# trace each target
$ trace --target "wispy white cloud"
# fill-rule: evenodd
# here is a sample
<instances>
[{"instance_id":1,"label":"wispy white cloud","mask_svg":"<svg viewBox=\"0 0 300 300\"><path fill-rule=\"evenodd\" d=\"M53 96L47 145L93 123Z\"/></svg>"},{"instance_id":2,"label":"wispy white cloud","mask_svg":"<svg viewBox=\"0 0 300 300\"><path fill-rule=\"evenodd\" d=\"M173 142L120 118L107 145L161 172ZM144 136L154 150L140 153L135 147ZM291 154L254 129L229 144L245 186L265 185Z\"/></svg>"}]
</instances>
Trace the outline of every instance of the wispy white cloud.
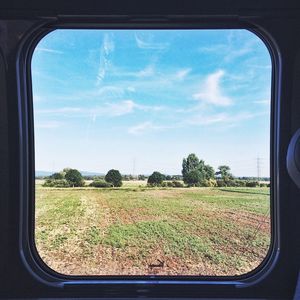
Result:
<instances>
[{"instance_id":1,"label":"wispy white cloud","mask_svg":"<svg viewBox=\"0 0 300 300\"><path fill-rule=\"evenodd\" d=\"M111 117L119 116L131 113L134 109L135 105L131 100L125 100L120 102L114 103L104 103L104 105L89 108L81 107L64 107L53 109L38 109L35 111L38 116L38 114L51 115L67 115L71 117L76 117L81 116L83 117L93 115L93 117L97 116L104 115Z\"/></svg>"},{"instance_id":2,"label":"wispy white cloud","mask_svg":"<svg viewBox=\"0 0 300 300\"><path fill-rule=\"evenodd\" d=\"M39 78L39 80L41 79L46 80L51 82L52 81L56 82L62 85L67 85L68 83L69 82L65 79L61 79L54 75L49 75L45 72L36 70L37 69L33 69L32 72L33 80L36 80L36 78Z\"/></svg>"},{"instance_id":3,"label":"wispy white cloud","mask_svg":"<svg viewBox=\"0 0 300 300\"><path fill-rule=\"evenodd\" d=\"M128 128L128 133L134 135L140 135L156 131L160 131L164 130L193 127L204 126L210 126L219 125L226 126L226 128L230 128L238 125L242 122L258 117L267 115L269 113L264 111L259 113L247 112L229 113L221 112L223 113L207 114L197 114L192 115L187 119L178 119L175 125L153 124L153 122L147 121L138 124Z\"/></svg>"},{"instance_id":4,"label":"wispy white cloud","mask_svg":"<svg viewBox=\"0 0 300 300\"><path fill-rule=\"evenodd\" d=\"M84 93L85 95L89 96L95 96L108 97L119 98L124 96L124 88L119 86L113 85L105 85L107 86L102 86L93 91L88 91L88 93Z\"/></svg>"},{"instance_id":5,"label":"wispy white cloud","mask_svg":"<svg viewBox=\"0 0 300 300\"><path fill-rule=\"evenodd\" d=\"M141 49L161 50L167 49L166 48L170 45L167 43L155 42L152 40L152 36L148 35L144 35L136 33L135 34L135 39L137 46Z\"/></svg>"},{"instance_id":6,"label":"wispy white cloud","mask_svg":"<svg viewBox=\"0 0 300 300\"><path fill-rule=\"evenodd\" d=\"M153 111L161 111L167 108L163 106L151 105L143 105L135 103L134 106L136 109L141 110L146 112Z\"/></svg>"},{"instance_id":7,"label":"wispy white cloud","mask_svg":"<svg viewBox=\"0 0 300 300\"><path fill-rule=\"evenodd\" d=\"M114 51L115 47L115 45L111 35L107 34L105 34L103 44L103 49L105 54L109 54Z\"/></svg>"},{"instance_id":8,"label":"wispy white cloud","mask_svg":"<svg viewBox=\"0 0 300 300\"><path fill-rule=\"evenodd\" d=\"M219 114L207 115L197 115L189 118L189 119L186 123L190 124L191 125L209 125L219 123L223 123L228 121L229 120L229 116L225 113L217 113Z\"/></svg>"},{"instance_id":9,"label":"wispy white cloud","mask_svg":"<svg viewBox=\"0 0 300 300\"><path fill-rule=\"evenodd\" d=\"M271 64L261 65L255 64L251 64L251 62L246 65L250 68L259 69L261 69L269 70L273 67L272 66Z\"/></svg>"},{"instance_id":10,"label":"wispy white cloud","mask_svg":"<svg viewBox=\"0 0 300 300\"><path fill-rule=\"evenodd\" d=\"M35 51L42 52L44 52L56 54L63 54L63 51L49 48L41 47L37 46L39 47L36 47Z\"/></svg>"},{"instance_id":11,"label":"wispy white cloud","mask_svg":"<svg viewBox=\"0 0 300 300\"><path fill-rule=\"evenodd\" d=\"M149 132L162 130L168 128L164 126L154 125L152 122L148 121L146 122L144 122L131 127L128 129L128 133L131 134L136 135L140 135L146 132Z\"/></svg>"},{"instance_id":12,"label":"wispy white cloud","mask_svg":"<svg viewBox=\"0 0 300 300\"><path fill-rule=\"evenodd\" d=\"M111 65L111 52L112 54L115 48L114 42L111 35L105 33L102 45L100 49L100 54L99 65L96 84L98 84L97 85L101 83L105 77L108 70Z\"/></svg>"},{"instance_id":13,"label":"wispy white cloud","mask_svg":"<svg viewBox=\"0 0 300 300\"><path fill-rule=\"evenodd\" d=\"M112 117L125 115L133 112L135 107L135 103L133 101L129 100L125 100L117 103L107 103L104 107L100 107L97 109L96 110L96 114L100 115L104 114ZM93 110L94 109L90 110L93 111Z\"/></svg>"},{"instance_id":14,"label":"wispy white cloud","mask_svg":"<svg viewBox=\"0 0 300 300\"><path fill-rule=\"evenodd\" d=\"M125 89L130 92L135 92L136 91L135 87L131 86L129 86Z\"/></svg>"},{"instance_id":15,"label":"wispy white cloud","mask_svg":"<svg viewBox=\"0 0 300 300\"><path fill-rule=\"evenodd\" d=\"M203 46L198 48L198 51L201 53L224 53L224 51L228 50L228 45L226 44L214 44L216 45L207 46Z\"/></svg>"},{"instance_id":16,"label":"wispy white cloud","mask_svg":"<svg viewBox=\"0 0 300 300\"><path fill-rule=\"evenodd\" d=\"M234 50L230 49L229 52L227 49L227 55L224 56L225 63L226 62L230 62L237 58L239 58L246 55L247 54L252 52L253 51L253 47L252 44L248 43L246 44L240 48L236 48L236 46Z\"/></svg>"},{"instance_id":17,"label":"wispy white cloud","mask_svg":"<svg viewBox=\"0 0 300 300\"><path fill-rule=\"evenodd\" d=\"M163 107L161 106L147 105L142 105L135 102L131 100L125 100L115 103L106 103L102 106L89 109L90 112L97 116L103 115L111 117L116 117L129 114L135 112L133 111L139 110L147 112L152 111L158 111L163 109Z\"/></svg>"},{"instance_id":18,"label":"wispy white cloud","mask_svg":"<svg viewBox=\"0 0 300 300\"><path fill-rule=\"evenodd\" d=\"M236 59L244 56L250 53L255 49L255 45L257 44L257 40L254 40L248 41L244 43L239 43L239 46L235 45L232 39L230 37L225 44L216 44L209 46L205 46L198 48L199 53L215 54L223 56L223 59L225 63L231 62Z\"/></svg>"},{"instance_id":19,"label":"wispy white cloud","mask_svg":"<svg viewBox=\"0 0 300 300\"><path fill-rule=\"evenodd\" d=\"M266 105L270 105L270 100L268 99L264 99L262 100L258 100L254 101L254 103L259 104Z\"/></svg>"},{"instance_id":20,"label":"wispy white cloud","mask_svg":"<svg viewBox=\"0 0 300 300\"><path fill-rule=\"evenodd\" d=\"M203 84L201 85L199 93L195 93L193 96L194 99L203 102L211 104L218 106L227 106L232 104L232 99L224 95L221 90L220 85L220 81L223 76L224 76L225 72L223 70L219 70L214 73L208 75Z\"/></svg>"},{"instance_id":21,"label":"wispy white cloud","mask_svg":"<svg viewBox=\"0 0 300 300\"><path fill-rule=\"evenodd\" d=\"M135 75L135 76L139 78L146 77L150 77L154 75L155 73L153 65L150 65L140 71L137 72L133 74Z\"/></svg>"},{"instance_id":22,"label":"wispy white cloud","mask_svg":"<svg viewBox=\"0 0 300 300\"><path fill-rule=\"evenodd\" d=\"M36 109L35 112L37 114L69 114L76 113L82 111L82 108L78 107L59 107L61 108L49 109Z\"/></svg>"},{"instance_id":23,"label":"wispy white cloud","mask_svg":"<svg viewBox=\"0 0 300 300\"><path fill-rule=\"evenodd\" d=\"M144 78L156 75L155 70L155 66L154 64L150 64L139 70L133 70L123 69L119 67L115 66L112 66L111 71L113 75L113 76L124 79L125 78L133 77L135 81L137 79L141 80Z\"/></svg>"},{"instance_id":24,"label":"wispy white cloud","mask_svg":"<svg viewBox=\"0 0 300 300\"><path fill-rule=\"evenodd\" d=\"M104 98L106 101L111 100L116 100L124 98L127 90L129 91L126 84L126 86L122 85L103 85L101 86L95 87L87 89L82 89L78 91L74 92L74 91L70 92L67 94L62 94L54 95L51 97L57 99L55 100L64 101L79 101L80 103L85 102L90 102L88 101L95 102L101 100L102 103ZM47 98L49 99L49 95Z\"/></svg>"},{"instance_id":25,"label":"wispy white cloud","mask_svg":"<svg viewBox=\"0 0 300 300\"><path fill-rule=\"evenodd\" d=\"M189 68L185 68L187 69L182 69L176 72L175 77L175 79L180 80L182 80L186 78L187 76L191 71L191 69Z\"/></svg>"},{"instance_id":26,"label":"wispy white cloud","mask_svg":"<svg viewBox=\"0 0 300 300\"><path fill-rule=\"evenodd\" d=\"M88 116L88 117L92 116L93 120L96 120L96 117L99 116L116 117L129 114L139 110L147 112L152 111L159 111L165 108L162 106L149 105L145 105L139 104L131 100L124 100L117 102L106 102L100 106L96 106L88 108L89 107L64 107L52 109L39 109L35 110L35 114L54 115L67 115L70 117L84 117Z\"/></svg>"},{"instance_id":27,"label":"wispy white cloud","mask_svg":"<svg viewBox=\"0 0 300 300\"><path fill-rule=\"evenodd\" d=\"M259 116L266 115L266 112L261 112L257 113L249 112L227 113L223 112L225 113L220 113L208 115L203 114L201 115L196 115L190 118L186 123L190 125L210 125L219 124L236 125L243 121L249 120Z\"/></svg>"},{"instance_id":28,"label":"wispy white cloud","mask_svg":"<svg viewBox=\"0 0 300 300\"><path fill-rule=\"evenodd\" d=\"M118 117L126 115L133 113L136 109L142 109L140 106L131 100L125 100L115 103L105 103L103 106L99 107L90 108L88 112L89 114L92 118L93 122L95 122L98 116L114 117Z\"/></svg>"},{"instance_id":29,"label":"wispy white cloud","mask_svg":"<svg viewBox=\"0 0 300 300\"><path fill-rule=\"evenodd\" d=\"M36 128L45 129L54 129L62 127L64 124L62 122L56 121L46 121L42 122L38 122L37 121Z\"/></svg>"}]
</instances>

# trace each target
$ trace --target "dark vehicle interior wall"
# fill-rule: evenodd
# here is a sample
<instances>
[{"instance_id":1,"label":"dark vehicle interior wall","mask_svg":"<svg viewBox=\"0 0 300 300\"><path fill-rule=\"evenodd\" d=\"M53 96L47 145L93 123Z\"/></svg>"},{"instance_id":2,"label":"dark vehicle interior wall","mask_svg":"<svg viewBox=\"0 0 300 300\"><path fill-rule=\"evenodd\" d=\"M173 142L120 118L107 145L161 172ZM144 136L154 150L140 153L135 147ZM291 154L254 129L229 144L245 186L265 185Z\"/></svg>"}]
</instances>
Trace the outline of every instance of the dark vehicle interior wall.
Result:
<instances>
[{"instance_id":1,"label":"dark vehicle interior wall","mask_svg":"<svg viewBox=\"0 0 300 300\"><path fill-rule=\"evenodd\" d=\"M208 1L196 0L164 1L102 0L68 1L64 0L38 1L15 1L0 1L0 174L0 298L123 298L165 298L280 299L294 299L300 264L300 190L289 175L286 164L288 147L292 136L300 127L300 1L212 0ZM26 205L34 195L30 191L33 173L31 166L32 141L30 122L31 115L26 81L27 71L23 63L26 59L26 52L22 52L39 33L59 27L70 28L75 25L79 27L94 28L100 27L112 28L252 28L264 35L272 45L274 61L273 75L272 138L273 151L271 151L273 200L277 203L273 208L276 245L273 250L271 267L254 280L246 281L241 285L232 282L212 281L208 278L201 282L135 282L95 282L91 279L85 283L76 284L76 280L55 285L55 277L51 283L37 277L34 270L29 272L21 239L28 229L24 225L24 208L30 210Z\"/></svg>"}]
</instances>

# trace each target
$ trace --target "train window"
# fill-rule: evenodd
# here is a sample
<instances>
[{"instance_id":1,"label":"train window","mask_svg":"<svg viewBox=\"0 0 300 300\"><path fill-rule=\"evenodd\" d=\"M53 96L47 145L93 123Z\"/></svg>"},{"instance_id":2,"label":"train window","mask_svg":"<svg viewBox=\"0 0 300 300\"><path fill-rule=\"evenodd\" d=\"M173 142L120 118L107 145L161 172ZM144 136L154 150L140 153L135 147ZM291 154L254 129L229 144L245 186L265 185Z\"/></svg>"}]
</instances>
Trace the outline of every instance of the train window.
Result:
<instances>
[{"instance_id":1,"label":"train window","mask_svg":"<svg viewBox=\"0 0 300 300\"><path fill-rule=\"evenodd\" d=\"M237 276L246 274L258 268L265 260L271 245L270 148L271 77L272 69L270 54L262 40L248 30L150 30L58 29L42 38L34 50L31 65L34 117L35 159L35 223L34 236L37 252L47 266L56 272L64 275L175 276Z\"/></svg>"}]
</instances>

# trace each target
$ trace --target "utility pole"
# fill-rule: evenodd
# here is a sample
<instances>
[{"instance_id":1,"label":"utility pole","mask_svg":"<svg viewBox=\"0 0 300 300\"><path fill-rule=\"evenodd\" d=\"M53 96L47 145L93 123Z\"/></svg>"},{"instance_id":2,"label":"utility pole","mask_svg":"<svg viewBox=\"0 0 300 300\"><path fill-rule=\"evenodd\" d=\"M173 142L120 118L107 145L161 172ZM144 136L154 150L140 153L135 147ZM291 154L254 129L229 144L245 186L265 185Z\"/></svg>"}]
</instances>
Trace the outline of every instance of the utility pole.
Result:
<instances>
[{"instance_id":1,"label":"utility pole","mask_svg":"<svg viewBox=\"0 0 300 300\"><path fill-rule=\"evenodd\" d=\"M261 160L259 156L257 158L257 180L259 183L260 179L260 174Z\"/></svg>"},{"instance_id":2,"label":"utility pole","mask_svg":"<svg viewBox=\"0 0 300 300\"><path fill-rule=\"evenodd\" d=\"M136 163L136 159L134 156L133 161L133 166L132 175L134 179L135 176L135 171Z\"/></svg>"}]
</instances>

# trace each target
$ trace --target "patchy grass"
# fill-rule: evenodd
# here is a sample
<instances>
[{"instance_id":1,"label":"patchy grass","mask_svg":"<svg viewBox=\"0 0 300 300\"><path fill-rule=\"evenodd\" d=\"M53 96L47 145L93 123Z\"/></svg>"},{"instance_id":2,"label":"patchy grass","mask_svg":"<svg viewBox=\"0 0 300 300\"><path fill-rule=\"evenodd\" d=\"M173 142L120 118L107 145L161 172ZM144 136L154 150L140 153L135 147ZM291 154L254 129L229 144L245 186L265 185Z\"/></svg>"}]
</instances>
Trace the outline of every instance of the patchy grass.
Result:
<instances>
[{"instance_id":1,"label":"patchy grass","mask_svg":"<svg viewBox=\"0 0 300 300\"><path fill-rule=\"evenodd\" d=\"M143 275L147 274L170 275L236 275L245 273L257 267L266 255L270 242L269 189L265 188L149 188L128 185L117 189L102 189L86 188L60 189L36 187L36 242L39 253L49 266L60 273L77 275L81 274L98 275Z\"/></svg>"}]
</instances>

